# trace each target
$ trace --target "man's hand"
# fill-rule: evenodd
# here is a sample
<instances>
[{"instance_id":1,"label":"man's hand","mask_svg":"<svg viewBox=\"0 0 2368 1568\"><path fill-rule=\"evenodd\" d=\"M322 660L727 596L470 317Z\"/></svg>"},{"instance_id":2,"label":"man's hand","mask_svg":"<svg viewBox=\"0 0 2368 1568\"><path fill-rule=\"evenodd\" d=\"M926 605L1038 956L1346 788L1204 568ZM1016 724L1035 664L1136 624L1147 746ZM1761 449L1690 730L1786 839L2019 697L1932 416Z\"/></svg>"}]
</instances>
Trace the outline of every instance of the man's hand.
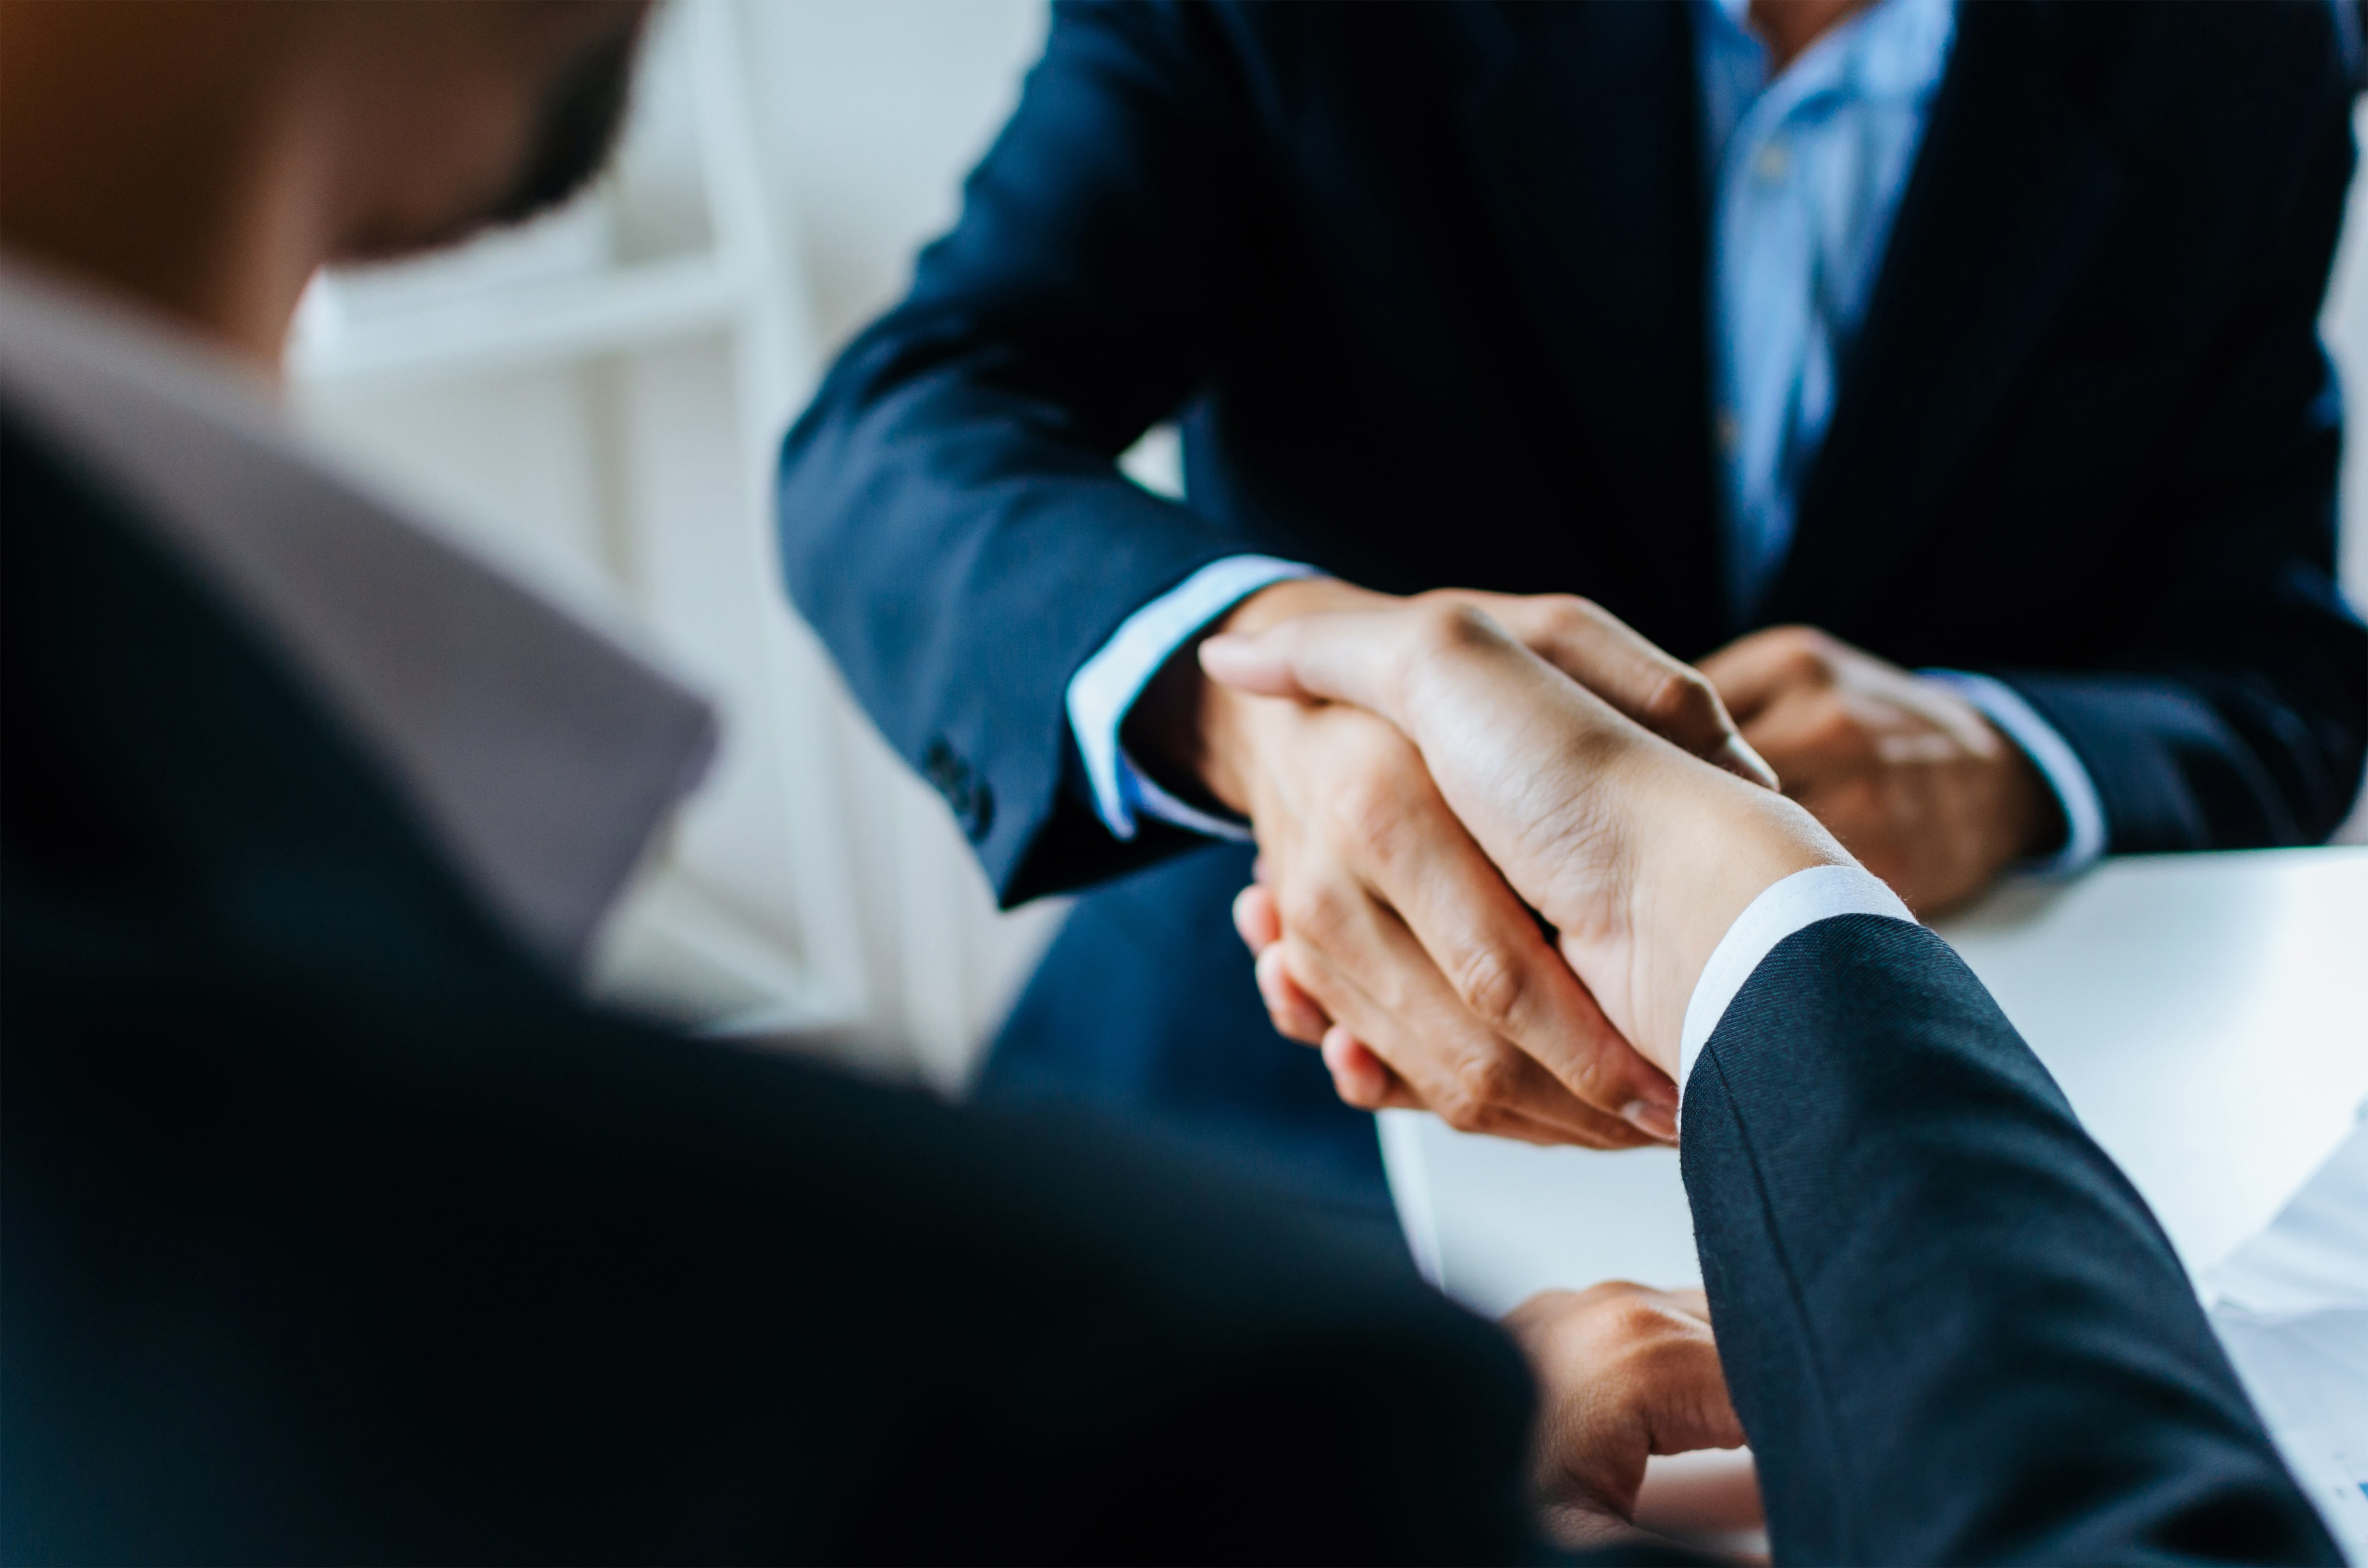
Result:
<instances>
[{"instance_id":1,"label":"man's hand","mask_svg":"<svg viewBox=\"0 0 2368 1568\"><path fill-rule=\"evenodd\" d=\"M1251 692L1355 705L1390 721L1417 751L1438 796L1469 840L1496 865L1517 897L1554 927L1558 949L1613 1028L1667 1074L1675 1074L1684 1011L1711 950L1753 898L1783 877L1813 866L1851 863L1848 855L1798 804L1701 760L1649 732L1595 694L1582 659L1577 679L1548 665L1472 605L1417 599L1379 608L1294 617L1253 636L1227 635L1202 643L1200 659L1212 678ZM1314 994L1322 983L1321 968L1284 906L1279 960L1291 978Z\"/></svg>"},{"instance_id":2,"label":"man's hand","mask_svg":"<svg viewBox=\"0 0 2368 1568\"><path fill-rule=\"evenodd\" d=\"M1753 633L1704 660L1702 666L1754 747L1775 767L1786 794L1800 801L1918 914L1944 909L1981 892L2005 866L2062 842L2066 828L2053 794L2027 757L1975 709L1941 683L1921 678L1808 627L1782 627Z\"/></svg>"},{"instance_id":3,"label":"man's hand","mask_svg":"<svg viewBox=\"0 0 2368 1568\"><path fill-rule=\"evenodd\" d=\"M1649 1456L1740 1446L1746 1437L1729 1400L1702 1291L1661 1292L1627 1283L1605 1283L1582 1292L1546 1291L1526 1301L1504 1320L1529 1360L1541 1390L1541 1405L1532 1444L1531 1493L1552 1539L1574 1550L1608 1542L1628 1532Z\"/></svg>"},{"instance_id":4,"label":"man's hand","mask_svg":"<svg viewBox=\"0 0 2368 1568\"><path fill-rule=\"evenodd\" d=\"M1345 1099L1365 1108L1428 1107L1459 1128L1537 1142L1620 1147L1673 1135L1675 1087L1621 1037L1440 795L1420 754L1400 731L1366 711L1315 700L1274 700L1179 674L1178 660L1139 703L1127 737L1130 751L1197 778L1212 797L1250 818L1261 850L1260 910L1274 931L1259 947L1258 982L1279 1030L1325 1050ZM1486 604L1533 644L1561 657L1585 657L1613 700L1736 771L1772 778L1741 744L1706 682L1593 607L1577 599L1464 595L1402 601L1323 578L1272 585L1237 607L1222 630L1239 635L1315 613L1385 609L1406 602Z\"/></svg>"}]
</instances>

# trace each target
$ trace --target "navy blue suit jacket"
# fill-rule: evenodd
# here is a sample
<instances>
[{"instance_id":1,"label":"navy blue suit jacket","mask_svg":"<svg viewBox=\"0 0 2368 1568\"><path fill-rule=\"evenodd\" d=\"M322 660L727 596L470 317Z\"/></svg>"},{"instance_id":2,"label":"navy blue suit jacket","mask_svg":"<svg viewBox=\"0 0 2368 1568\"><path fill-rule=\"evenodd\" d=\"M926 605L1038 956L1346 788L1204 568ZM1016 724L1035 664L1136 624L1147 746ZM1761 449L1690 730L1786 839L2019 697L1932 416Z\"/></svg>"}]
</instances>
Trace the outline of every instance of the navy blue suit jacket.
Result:
<instances>
[{"instance_id":1,"label":"navy blue suit jacket","mask_svg":"<svg viewBox=\"0 0 2368 1568\"><path fill-rule=\"evenodd\" d=\"M0 1562L1508 1561L1534 1554L1522 1494L1531 1393L1504 1336L1239 1176L1074 1122L967 1113L766 1053L689 1040L582 1005L506 937L305 679L156 544L120 502L0 424ZM1819 1562L2338 1562L2251 1414L2165 1241L1978 986L1936 937L1904 925L1845 918L1801 932L1761 965L1707 1047L1686 1106L1684 1165L1728 1379L1759 1455L1779 1558Z\"/></svg>"},{"instance_id":2,"label":"navy blue suit jacket","mask_svg":"<svg viewBox=\"0 0 2368 1568\"><path fill-rule=\"evenodd\" d=\"M922 255L910 297L848 347L784 447L779 495L789 585L887 737L946 794L1006 902L1107 881L1195 842L1157 824L1121 842L1091 810L1062 707L1066 682L1127 615L1210 561L1247 550L1307 561L1373 587L1579 591L1688 658L1742 632L1722 608L1705 343L1705 208L1689 11L1681 5L1338 6L1064 5L1011 121L971 178L958 225ZM2348 69L2328 6L2071 6L1971 3L1767 618L1813 623L1900 664L1997 674L2063 733L2098 785L2116 852L2292 843L2323 837L2353 799L2368 739L2368 639L2333 584L2339 398L2314 329L2352 165ZM1332 1142L1316 1162L1372 1180L1368 1135L1334 1111L1315 1062L1275 1056L1223 910L1247 862L1225 851L1088 901L1014 1022L992 1081L1036 1079L1278 1143ZM1189 504L1168 505L1123 481L1110 463L1152 422L1181 421Z\"/></svg>"}]
</instances>

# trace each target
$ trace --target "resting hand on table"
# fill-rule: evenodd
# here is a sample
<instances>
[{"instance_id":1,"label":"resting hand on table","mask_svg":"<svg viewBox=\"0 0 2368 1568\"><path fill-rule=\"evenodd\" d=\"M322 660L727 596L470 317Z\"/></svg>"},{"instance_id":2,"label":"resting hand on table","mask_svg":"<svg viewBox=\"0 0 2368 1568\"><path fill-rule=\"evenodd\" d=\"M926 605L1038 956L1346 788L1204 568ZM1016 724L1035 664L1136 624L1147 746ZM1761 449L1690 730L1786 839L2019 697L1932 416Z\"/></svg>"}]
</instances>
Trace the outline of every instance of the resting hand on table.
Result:
<instances>
[{"instance_id":1,"label":"resting hand on table","mask_svg":"<svg viewBox=\"0 0 2368 1568\"><path fill-rule=\"evenodd\" d=\"M1530 1362L1540 1389L1540 1408L1532 1443L1531 1493L1550 1535L1565 1547L1584 1548L1627 1533L1650 1456L1738 1447L1746 1438L1730 1402L1702 1291L1662 1292L1626 1283L1606 1283L1582 1292L1547 1291L1529 1299L1504 1320Z\"/></svg>"},{"instance_id":2,"label":"resting hand on table","mask_svg":"<svg viewBox=\"0 0 2368 1568\"><path fill-rule=\"evenodd\" d=\"M1557 949L1613 1028L1661 1070L1674 1076L1684 1012L1708 956L1737 915L1767 887L1797 870L1851 860L1802 806L1672 745L1542 658L1472 604L1418 600L1286 619L1254 635L1221 635L1202 644L1200 660L1213 680L1247 692L1356 707L1390 722L1417 753L1443 807L1518 896L1554 926ZM1304 990L1323 981L1285 902L1279 962Z\"/></svg>"},{"instance_id":3,"label":"resting hand on table","mask_svg":"<svg viewBox=\"0 0 2368 1568\"><path fill-rule=\"evenodd\" d=\"M1751 633L1701 664L1748 740L1776 770L1785 792L1800 801L1918 913L1945 909L1979 892L2009 864L2061 843L2066 828L2053 793L2030 760L1975 708L1944 683L1915 676L1809 627L1782 627Z\"/></svg>"},{"instance_id":4,"label":"resting hand on table","mask_svg":"<svg viewBox=\"0 0 2368 1568\"><path fill-rule=\"evenodd\" d=\"M1422 755L1403 731L1352 705L1268 698L1208 680L1188 657L1164 671L1129 721L1129 753L1164 765L1252 821L1273 924L1289 937L1259 958L1259 983L1280 1030L1338 1056L1355 1040L1362 1075L1335 1078L1353 1104L1425 1106L1460 1128L1538 1142L1625 1147L1672 1134L1675 1093L1664 1072L1638 1056L1559 958L1522 902L1441 797ZM1725 766L1772 783L1772 777L1741 744L1706 681L1593 607L1575 598L1440 594L1405 601L1322 578L1273 585L1237 606L1222 629L1236 635L1335 611L1480 604L1514 635L1553 659L1580 662L1606 699Z\"/></svg>"}]
</instances>

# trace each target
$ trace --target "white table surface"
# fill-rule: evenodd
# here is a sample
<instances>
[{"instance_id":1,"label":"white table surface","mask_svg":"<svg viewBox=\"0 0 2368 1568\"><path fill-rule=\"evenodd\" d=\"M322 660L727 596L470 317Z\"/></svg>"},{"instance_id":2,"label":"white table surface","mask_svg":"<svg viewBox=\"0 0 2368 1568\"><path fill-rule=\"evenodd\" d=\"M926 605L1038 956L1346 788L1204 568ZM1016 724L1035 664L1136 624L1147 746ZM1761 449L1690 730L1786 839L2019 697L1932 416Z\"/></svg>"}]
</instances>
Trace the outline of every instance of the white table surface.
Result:
<instances>
[{"instance_id":1,"label":"white table surface","mask_svg":"<svg viewBox=\"0 0 2368 1568\"><path fill-rule=\"evenodd\" d=\"M2084 1123L2150 1202L2192 1274L2210 1267L2266 1223L2345 1136L2368 1089L2368 847L2118 858L2068 883L2012 882L1938 929L1964 957L2059 1083ZM1622 1278L1664 1286L1700 1281L1675 1152L1550 1150L1454 1132L1426 1113L1386 1112L1381 1123L1392 1190L1417 1258L1441 1288L1481 1311L1500 1312L1537 1289Z\"/></svg>"}]
</instances>

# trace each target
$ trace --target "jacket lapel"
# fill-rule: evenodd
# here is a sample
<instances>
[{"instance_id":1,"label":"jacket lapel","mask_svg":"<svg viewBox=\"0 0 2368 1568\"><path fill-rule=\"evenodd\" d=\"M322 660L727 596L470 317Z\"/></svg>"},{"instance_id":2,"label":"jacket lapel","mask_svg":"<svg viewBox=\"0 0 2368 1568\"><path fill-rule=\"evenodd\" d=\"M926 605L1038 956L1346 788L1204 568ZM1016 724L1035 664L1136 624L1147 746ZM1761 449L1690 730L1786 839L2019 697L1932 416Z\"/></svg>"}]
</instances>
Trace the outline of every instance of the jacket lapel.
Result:
<instances>
[{"instance_id":1,"label":"jacket lapel","mask_svg":"<svg viewBox=\"0 0 2368 1568\"><path fill-rule=\"evenodd\" d=\"M1673 645L1706 647L1718 630L1705 327L1704 219L1691 21L1683 5L1616 5L1460 9L1467 71L1462 114L1480 186L1542 344L1569 392L1590 472L1600 476L1615 504L1586 533L1589 581L1565 585L1611 597L1623 586L1663 602L1633 606Z\"/></svg>"},{"instance_id":2,"label":"jacket lapel","mask_svg":"<svg viewBox=\"0 0 2368 1568\"><path fill-rule=\"evenodd\" d=\"M1801 495L1793 548L1769 597L1766 618L1845 629L1962 480L2039 343L2121 186L2120 169L2066 85L2068 63L2055 21L2032 3L1964 5L1953 57L1825 442Z\"/></svg>"}]
</instances>

